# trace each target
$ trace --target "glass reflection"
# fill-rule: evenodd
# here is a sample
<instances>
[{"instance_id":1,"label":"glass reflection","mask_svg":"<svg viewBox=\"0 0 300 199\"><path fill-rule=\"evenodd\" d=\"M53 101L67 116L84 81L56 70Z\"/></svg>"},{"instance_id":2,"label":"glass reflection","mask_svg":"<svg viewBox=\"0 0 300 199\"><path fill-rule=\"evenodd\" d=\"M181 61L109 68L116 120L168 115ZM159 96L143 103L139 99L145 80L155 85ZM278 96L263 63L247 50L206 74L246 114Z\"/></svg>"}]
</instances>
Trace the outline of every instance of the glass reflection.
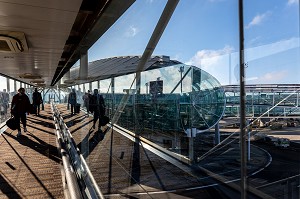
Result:
<instances>
[{"instance_id":1,"label":"glass reflection","mask_svg":"<svg viewBox=\"0 0 300 199\"><path fill-rule=\"evenodd\" d=\"M115 106L114 110L117 110L118 115L116 121L117 124L171 150L187 155L188 150L187 145L188 133L192 129L196 129L196 133L200 133L208 130L218 122L224 113L225 105L225 98L224 91L221 87L219 82L212 76L206 72L196 67L182 64L173 66L142 72L140 82L141 87L140 92L135 89L128 89L129 84L125 84L124 87L119 83L114 94ZM110 97L105 95L106 104L110 104L108 107L112 108ZM108 110L110 114L110 118L113 118L112 112ZM123 78L116 78L117 81Z\"/></svg>"}]
</instances>

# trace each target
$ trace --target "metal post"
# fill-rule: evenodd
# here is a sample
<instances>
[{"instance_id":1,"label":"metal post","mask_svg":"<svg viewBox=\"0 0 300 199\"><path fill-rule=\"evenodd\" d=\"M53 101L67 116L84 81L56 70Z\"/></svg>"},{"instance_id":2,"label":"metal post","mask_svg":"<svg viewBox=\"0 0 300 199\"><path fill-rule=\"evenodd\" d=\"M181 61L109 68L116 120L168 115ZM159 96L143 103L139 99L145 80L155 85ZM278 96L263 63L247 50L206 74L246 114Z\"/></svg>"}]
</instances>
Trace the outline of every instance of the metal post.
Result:
<instances>
[{"instance_id":1,"label":"metal post","mask_svg":"<svg viewBox=\"0 0 300 199\"><path fill-rule=\"evenodd\" d=\"M220 130L219 125L219 121L215 126L215 145L219 144L220 142L220 131L219 128Z\"/></svg>"},{"instance_id":2,"label":"metal post","mask_svg":"<svg viewBox=\"0 0 300 199\"><path fill-rule=\"evenodd\" d=\"M246 160L246 154L245 133L245 129L246 125L245 116L245 83L244 54L244 33L243 12L243 0L239 0L239 51L240 57L239 55L240 73L240 143L241 175L241 199L246 199L247 197L247 184L246 177L247 173Z\"/></svg>"},{"instance_id":3,"label":"metal post","mask_svg":"<svg viewBox=\"0 0 300 199\"><path fill-rule=\"evenodd\" d=\"M252 90L252 114L253 118L255 115L254 102L254 94Z\"/></svg>"},{"instance_id":4,"label":"metal post","mask_svg":"<svg viewBox=\"0 0 300 199\"><path fill-rule=\"evenodd\" d=\"M136 94L140 94L141 80L141 72L136 72Z\"/></svg>"},{"instance_id":5,"label":"metal post","mask_svg":"<svg viewBox=\"0 0 300 199\"><path fill-rule=\"evenodd\" d=\"M248 157L247 155L248 158L248 160L249 162L251 158L250 155L250 139L251 135L250 122L251 121L247 120L247 125L248 129L247 127L248 135L248 151L247 149L248 153Z\"/></svg>"},{"instance_id":6,"label":"metal post","mask_svg":"<svg viewBox=\"0 0 300 199\"><path fill-rule=\"evenodd\" d=\"M10 79L8 78L6 78L7 82L7 92L10 93Z\"/></svg>"},{"instance_id":7,"label":"metal post","mask_svg":"<svg viewBox=\"0 0 300 199\"><path fill-rule=\"evenodd\" d=\"M181 77L180 81L181 87L181 94L182 92L182 80L183 76L182 75L184 71L184 66L180 66L180 67L179 71L181 76L179 77Z\"/></svg>"},{"instance_id":8,"label":"metal post","mask_svg":"<svg viewBox=\"0 0 300 199\"><path fill-rule=\"evenodd\" d=\"M296 107L298 107L299 103L299 92L297 90L297 96Z\"/></svg>"},{"instance_id":9,"label":"metal post","mask_svg":"<svg viewBox=\"0 0 300 199\"><path fill-rule=\"evenodd\" d=\"M111 79L111 87L112 101L112 107L111 114L114 115L115 113L114 106L115 108L115 79L113 76Z\"/></svg>"}]
</instances>

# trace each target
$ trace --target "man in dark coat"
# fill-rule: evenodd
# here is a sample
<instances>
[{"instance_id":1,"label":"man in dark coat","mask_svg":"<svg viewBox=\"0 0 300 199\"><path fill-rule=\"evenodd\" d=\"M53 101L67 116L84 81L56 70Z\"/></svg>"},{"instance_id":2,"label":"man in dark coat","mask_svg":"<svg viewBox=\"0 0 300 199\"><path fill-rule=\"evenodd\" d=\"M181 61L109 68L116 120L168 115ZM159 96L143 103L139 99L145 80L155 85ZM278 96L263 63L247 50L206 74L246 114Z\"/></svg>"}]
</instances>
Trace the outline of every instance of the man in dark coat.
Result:
<instances>
[{"instance_id":1,"label":"man in dark coat","mask_svg":"<svg viewBox=\"0 0 300 199\"><path fill-rule=\"evenodd\" d=\"M89 103L90 97L93 95L90 94L90 90L87 91L89 92L84 93L86 94L82 96L82 97L84 104L85 108L86 106L87 112L87 118L88 116L90 111L89 110Z\"/></svg>"},{"instance_id":2,"label":"man in dark coat","mask_svg":"<svg viewBox=\"0 0 300 199\"><path fill-rule=\"evenodd\" d=\"M101 120L101 116L102 118L105 114L105 105L103 96L98 93L98 89L94 89L94 92L92 96L90 97L89 106L90 107L89 110L94 113L93 122L93 127L91 128L95 129L95 125L98 119ZM101 129L101 125L99 120L98 131L102 130Z\"/></svg>"},{"instance_id":3,"label":"man in dark coat","mask_svg":"<svg viewBox=\"0 0 300 199\"><path fill-rule=\"evenodd\" d=\"M24 88L20 88L17 94L13 96L12 102L11 105L11 113L14 117L17 122L17 126L18 132L17 136L18 138L21 134L20 121L21 119L24 128L24 132L27 132L26 123L26 113L29 114L30 112L30 108L31 108L29 99L27 95L25 94L25 90Z\"/></svg>"},{"instance_id":4,"label":"man in dark coat","mask_svg":"<svg viewBox=\"0 0 300 199\"><path fill-rule=\"evenodd\" d=\"M43 102L42 97L40 92L38 92L37 88L35 88L35 92L34 90L32 97L33 105L34 113L37 115L41 115L39 114L40 112L40 104Z\"/></svg>"},{"instance_id":5,"label":"man in dark coat","mask_svg":"<svg viewBox=\"0 0 300 199\"><path fill-rule=\"evenodd\" d=\"M72 105L71 106L71 114L73 115L75 111L75 107L77 103L77 98L76 94L75 89L72 89L72 91L69 95L68 100L68 104Z\"/></svg>"}]
</instances>

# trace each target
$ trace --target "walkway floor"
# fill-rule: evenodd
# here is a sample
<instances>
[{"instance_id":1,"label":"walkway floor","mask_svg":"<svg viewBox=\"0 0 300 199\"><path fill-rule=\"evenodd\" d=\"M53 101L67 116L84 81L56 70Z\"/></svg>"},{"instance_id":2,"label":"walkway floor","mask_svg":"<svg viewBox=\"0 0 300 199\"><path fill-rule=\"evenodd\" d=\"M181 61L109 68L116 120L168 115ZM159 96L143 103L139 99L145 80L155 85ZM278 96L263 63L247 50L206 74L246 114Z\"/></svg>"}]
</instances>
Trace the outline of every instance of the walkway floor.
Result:
<instances>
[{"instance_id":1,"label":"walkway floor","mask_svg":"<svg viewBox=\"0 0 300 199\"><path fill-rule=\"evenodd\" d=\"M61 170L61 159L58 154L56 142L56 138L50 105L46 105L44 111L41 111L41 116L29 115L27 119L27 128L28 132L24 133L22 128L22 137L16 138L17 130L13 131L7 128L0 136L0 199L11 198L17 199L20 198L28 198L32 199L37 198L64 198L64 194Z\"/></svg>"},{"instance_id":2,"label":"walkway floor","mask_svg":"<svg viewBox=\"0 0 300 199\"><path fill-rule=\"evenodd\" d=\"M198 189L203 186L206 186L212 182L207 175L199 170L195 172L194 168L182 169L172 164L148 150L145 146L136 144L119 133L110 129L106 131L106 127L102 127L102 132L92 128L92 116L86 117L86 113L82 112L71 116L65 105L57 105L59 110L76 142L78 147L85 158L96 181L106 198L179 198L200 198L204 199L213 198L221 198L214 188ZM0 199L5 198L65 198L61 170L61 159L57 152L56 138L50 105L45 105L45 111L41 111L41 116L29 115L27 128L28 132L24 133L18 138L16 137L17 131L13 131L8 129L3 132L0 137ZM234 175L226 175L231 168L231 172L239 174L238 154L233 148L228 148L226 156L220 158L218 154L212 157L213 165L211 161L201 165L202 168L211 170L228 177L230 181ZM252 163L253 169L257 169L263 164L265 164L264 160L255 159ZM228 160L232 158L232 162Z\"/></svg>"},{"instance_id":3,"label":"walkway floor","mask_svg":"<svg viewBox=\"0 0 300 199\"><path fill-rule=\"evenodd\" d=\"M136 145L129 139L115 131L109 130L105 133L106 127L102 127L102 131L97 131L97 129L92 129L92 117L86 117L83 112L75 115L70 115L70 111L65 108L67 107L59 104L58 108L78 146L85 158L96 181L104 195L110 198L114 197L118 198L122 196L127 198L131 196L138 197L143 193L144 198L194 198L195 195L188 197L183 192L190 188L195 188L207 185L211 183L206 174L199 172L195 176L193 172L187 172L181 169L158 156L148 150L141 145ZM234 173L238 176L240 172L238 172L240 166L238 162L239 153L234 150L221 160L222 164L211 164L203 165L204 168L222 169L222 173ZM199 189L196 193L198 198L215 198L219 196L213 196L212 190L207 189ZM263 165L267 164L264 155L260 155L262 160L256 159L252 165L254 170L258 170ZM224 159L228 162L231 158L234 164L229 163L225 166ZM229 171L231 167L232 171Z\"/></svg>"}]
</instances>

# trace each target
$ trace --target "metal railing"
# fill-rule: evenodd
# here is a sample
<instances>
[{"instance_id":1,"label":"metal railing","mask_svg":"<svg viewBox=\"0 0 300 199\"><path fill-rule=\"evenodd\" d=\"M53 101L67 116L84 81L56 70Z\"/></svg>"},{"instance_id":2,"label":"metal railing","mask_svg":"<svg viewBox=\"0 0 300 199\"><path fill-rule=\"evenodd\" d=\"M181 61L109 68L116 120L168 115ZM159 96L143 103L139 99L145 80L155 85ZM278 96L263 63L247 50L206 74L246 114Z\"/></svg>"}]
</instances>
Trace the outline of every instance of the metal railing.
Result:
<instances>
[{"instance_id":1,"label":"metal railing","mask_svg":"<svg viewBox=\"0 0 300 199\"><path fill-rule=\"evenodd\" d=\"M81 198L104 199L104 197L99 188L88 167L84 158L77 147L75 142L70 132L54 103L52 103L53 116L55 123L56 131L59 145L62 157L66 178L67 183L70 195L70 198L75 199Z\"/></svg>"}]
</instances>

